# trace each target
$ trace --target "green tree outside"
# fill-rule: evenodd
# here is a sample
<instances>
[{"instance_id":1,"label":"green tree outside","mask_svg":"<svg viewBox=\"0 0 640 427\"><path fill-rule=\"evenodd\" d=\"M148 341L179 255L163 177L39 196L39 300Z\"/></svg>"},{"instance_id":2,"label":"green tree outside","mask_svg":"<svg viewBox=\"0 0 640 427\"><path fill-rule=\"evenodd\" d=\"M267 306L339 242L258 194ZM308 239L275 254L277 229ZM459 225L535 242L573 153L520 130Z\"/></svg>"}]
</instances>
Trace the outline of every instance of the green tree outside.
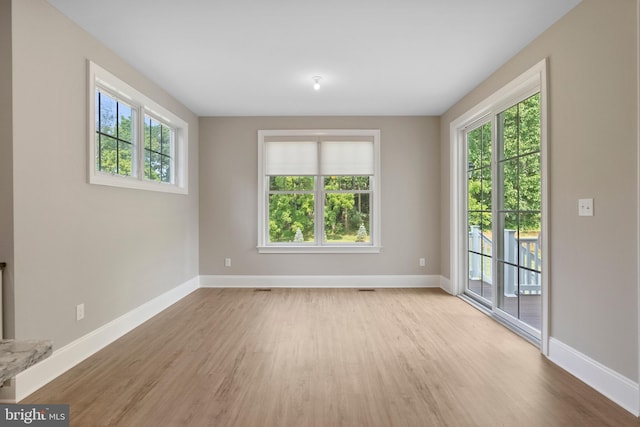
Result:
<instances>
[{"instance_id":1,"label":"green tree outside","mask_svg":"<svg viewBox=\"0 0 640 427\"><path fill-rule=\"evenodd\" d=\"M96 96L96 149L97 162L99 170L104 172L128 176L132 175L133 165L133 139L132 110L130 106L115 99L104 93L97 91Z\"/></svg>"},{"instance_id":2,"label":"green tree outside","mask_svg":"<svg viewBox=\"0 0 640 427\"><path fill-rule=\"evenodd\" d=\"M99 90L96 93L96 163L100 171L119 175L130 176L134 174L135 156L134 125L132 108L127 104ZM172 174L171 168L173 152L172 141L172 135L173 129L145 115L144 126L144 177L149 180L163 182L171 182Z\"/></svg>"},{"instance_id":3,"label":"green tree outside","mask_svg":"<svg viewBox=\"0 0 640 427\"><path fill-rule=\"evenodd\" d=\"M314 176L273 176L269 178L269 200L269 242L293 242L298 229L300 229L305 242L313 241L315 229L314 216L315 209L314 198Z\"/></svg>"},{"instance_id":4,"label":"green tree outside","mask_svg":"<svg viewBox=\"0 0 640 427\"><path fill-rule=\"evenodd\" d=\"M502 186L502 196L499 201L498 211L508 211L503 215L504 228L534 233L540 230L541 191L540 168L540 95L536 94L500 113L497 118L498 162L498 184ZM492 154L491 137L491 123L487 123L467 133L468 175L468 215L469 225L479 225L484 232L491 230L492 220L492 207L491 190L492 186L491 163Z\"/></svg>"},{"instance_id":5,"label":"green tree outside","mask_svg":"<svg viewBox=\"0 0 640 427\"><path fill-rule=\"evenodd\" d=\"M328 242L369 242L369 211L370 213L369 177L351 176L330 176L320 178L325 191L324 210L324 239ZM302 234L305 242L313 242L315 238L315 176L271 176L269 180L269 242L293 242L299 228ZM358 238L358 232L361 226L365 228L366 236L361 232Z\"/></svg>"}]
</instances>

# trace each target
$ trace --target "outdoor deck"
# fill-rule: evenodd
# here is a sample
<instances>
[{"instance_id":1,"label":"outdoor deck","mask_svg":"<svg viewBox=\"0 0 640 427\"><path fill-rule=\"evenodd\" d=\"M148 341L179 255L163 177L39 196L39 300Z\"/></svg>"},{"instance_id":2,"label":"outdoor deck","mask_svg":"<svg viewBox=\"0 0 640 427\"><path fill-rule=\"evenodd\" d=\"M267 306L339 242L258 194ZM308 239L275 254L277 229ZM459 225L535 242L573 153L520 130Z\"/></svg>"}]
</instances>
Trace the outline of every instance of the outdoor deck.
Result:
<instances>
[{"instance_id":1,"label":"outdoor deck","mask_svg":"<svg viewBox=\"0 0 640 427\"><path fill-rule=\"evenodd\" d=\"M541 330L541 295L520 295L520 297L504 297L505 303L502 310L512 315L536 329ZM476 280L469 283L469 289L477 295L481 295L490 301L493 297L493 285Z\"/></svg>"}]
</instances>

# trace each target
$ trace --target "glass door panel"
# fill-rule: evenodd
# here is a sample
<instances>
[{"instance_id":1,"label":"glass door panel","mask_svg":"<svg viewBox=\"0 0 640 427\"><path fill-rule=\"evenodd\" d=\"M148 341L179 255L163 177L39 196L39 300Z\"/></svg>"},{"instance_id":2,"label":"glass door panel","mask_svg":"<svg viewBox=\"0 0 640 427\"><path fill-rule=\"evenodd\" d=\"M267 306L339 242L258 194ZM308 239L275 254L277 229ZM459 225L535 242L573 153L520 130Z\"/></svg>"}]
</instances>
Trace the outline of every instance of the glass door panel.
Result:
<instances>
[{"instance_id":1,"label":"glass door panel","mask_svg":"<svg viewBox=\"0 0 640 427\"><path fill-rule=\"evenodd\" d=\"M492 232L492 145L491 122L486 121L471 128L465 133L467 166L467 212L466 210L468 236L467 255L468 264L467 279L465 290L467 294L486 306L491 306L493 298L492 248L493 243L491 238Z\"/></svg>"},{"instance_id":2,"label":"glass door panel","mask_svg":"<svg viewBox=\"0 0 640 427\"><path fill-rule=\"evenodd\" d=\"M496 144L498 152L496 168L498 176L497 198L498 202L496 236L498 252L496 258L498 273L496 306L504 313L539 333L541 326L541 274L542 257L540 240L541 230L540 114L539 103L539 93L522 101L497 115L497 127Z\"/></svg>"}]
</instances>

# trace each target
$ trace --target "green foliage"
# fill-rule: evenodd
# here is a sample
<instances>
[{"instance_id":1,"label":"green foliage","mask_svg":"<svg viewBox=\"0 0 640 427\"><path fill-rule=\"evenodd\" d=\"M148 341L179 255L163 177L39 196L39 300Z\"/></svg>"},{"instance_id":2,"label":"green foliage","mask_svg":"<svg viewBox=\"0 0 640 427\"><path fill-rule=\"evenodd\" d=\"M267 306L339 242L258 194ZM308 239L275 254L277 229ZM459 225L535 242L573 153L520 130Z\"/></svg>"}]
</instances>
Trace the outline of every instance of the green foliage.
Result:
<instances>
[{"instance_id":1,"label":"green foliage","mask_svg":"<svg viewBox=\"0 0 640 427\"><path fill-rule=\"evenodd\" d=\"M315 179L313 176L271 176L269 179L269 187L270 191L313 191Z\"/></svg>"},{"instance_id":2,"label":"green foliage","mask_svg":"<svg viewBox=\"0 0 640 427\"><path fill-rule=\"evenodd\" d=\"M491 216L487 213L491 213L491 123L487 123L469 132L467 136L468 150L468 202L469 218L470 224L477 225L481 225L483 230L491 230Z\"/></svg>"},{"instance_id":3,"label":"green foliage","mask_svg":"<svg viewBox=\"0 0 640 427\"><path fill-rule=\"evenodd\" d=\"M498 182L502 187L502 197L498 202L500 211L507 211L500 219L504 228L525 231L538 231L540 227L540 217L539 212L541 208L540 187L540 95L536 94L500 113L497 118L498 162ZM468 133L468 204L470 225L480 225L484 231L490 229L492 220L490 213L492 209L491 202L491 125L488 123Z\"/></svg>"},{"instance_id":4,"label":"green foliage","mask_svg":"<svg viewBox=\"0 0 640 427\"><path fill-rule=\"evenodd\" d=\"M314 241L315 227L314 202L315 176L271 176L269 180L269 242L294 242L299 228L305 242ZM355 243L357 239L356 234L362 224L365 228L365 236L363 241L368 241L369 211L370 207L369 184L370 177L336 176L322 178L322 184L325 190L324 211L324 233L326 241L341 241L349 235Z\"/></svg>"},{"instance_id":5,"label":"green foliage","mask_svg":"<svg viewBox=\"0 0 640 427\"><path fill-rule=\"evenodd\" d=\"M110 173L129 176L132 174L133 162L133 150L132 137L133 131L131 107L103 93L98 92L96 98L96 151L98 170Z\"/></svg>"},{"instance_id":6,"label":"green foliage","mask_svg":"<svg viewBox=\"0 0 640 427\"><path fill-rule=\"evenodd\" d=\"M145 142L144 152L145 162L144 170L145 178L150 180L162 182L171 182L171 158L172 154L171 129L149 117L145 116L144 126Z\"/></svg>"},{"instance_id":7,"label":"green foliage","mask_svg":"<svg viewBox=\"0 0 640 427\"><path fill-rule=\"evenodd\" d=\"M361 225L365 225L365 232L369 224L370 210L370 193L361 193L357 191L367 191L370 187L370 176L332 176L324 178L324 185L326 193L324 217L325 233L327 241L341 241L345 235L353 235Z\"/></svg>"},{"instance_id":8,"label":"green foliage","mask_svg":"<svg viewBox=\"0 0 640 427\"><path fill-rule=\"evenodd\" d=\"M315 228L314 219L314 195L312 191L307 193L278 193L269 195L269 236L271 242L291 242L295 240L296 232L299 228L306 241L313 241ZM304 187L309 185L309 177L311 181L311 188L313 188L313 177L281 176L277 177L270 177L270 191L292 191L299 188L306 190Z\"/></svg>"},{"instance_id":9,"label":"green foliage","mask_svg":"<svg viewBox=\"0 0 640 427\"><path fill-rule=\"evenodd\" d=\"M99 90L96 93L96 163L100 171L120 175L131 176L135 165L134 126L132 108L125 103ZM173 152L172 129L150 118L145 115L144 130L144 174L146 179L162 182L171 182L171 167Z\"/></svg>"}]
</instances>

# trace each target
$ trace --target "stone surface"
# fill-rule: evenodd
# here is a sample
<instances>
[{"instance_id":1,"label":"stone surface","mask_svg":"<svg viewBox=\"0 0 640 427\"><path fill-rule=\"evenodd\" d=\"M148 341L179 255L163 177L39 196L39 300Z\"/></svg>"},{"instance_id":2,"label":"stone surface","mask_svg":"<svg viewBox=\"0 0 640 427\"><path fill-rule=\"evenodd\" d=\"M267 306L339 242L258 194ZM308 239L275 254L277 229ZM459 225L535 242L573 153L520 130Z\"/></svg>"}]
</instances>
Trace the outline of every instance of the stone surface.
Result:
<instances>
[{"instance_id":1,"label":"stone surface","mask_svg":"<svg viewBox=\"0 0 640 427\"><path fill-rule=\"evenodd\" d=\"M35 364L51 355L52 351L52 342L45 340L0 340L0 383L1 383L11 378Z\"/></svg>"}]
</instances>

